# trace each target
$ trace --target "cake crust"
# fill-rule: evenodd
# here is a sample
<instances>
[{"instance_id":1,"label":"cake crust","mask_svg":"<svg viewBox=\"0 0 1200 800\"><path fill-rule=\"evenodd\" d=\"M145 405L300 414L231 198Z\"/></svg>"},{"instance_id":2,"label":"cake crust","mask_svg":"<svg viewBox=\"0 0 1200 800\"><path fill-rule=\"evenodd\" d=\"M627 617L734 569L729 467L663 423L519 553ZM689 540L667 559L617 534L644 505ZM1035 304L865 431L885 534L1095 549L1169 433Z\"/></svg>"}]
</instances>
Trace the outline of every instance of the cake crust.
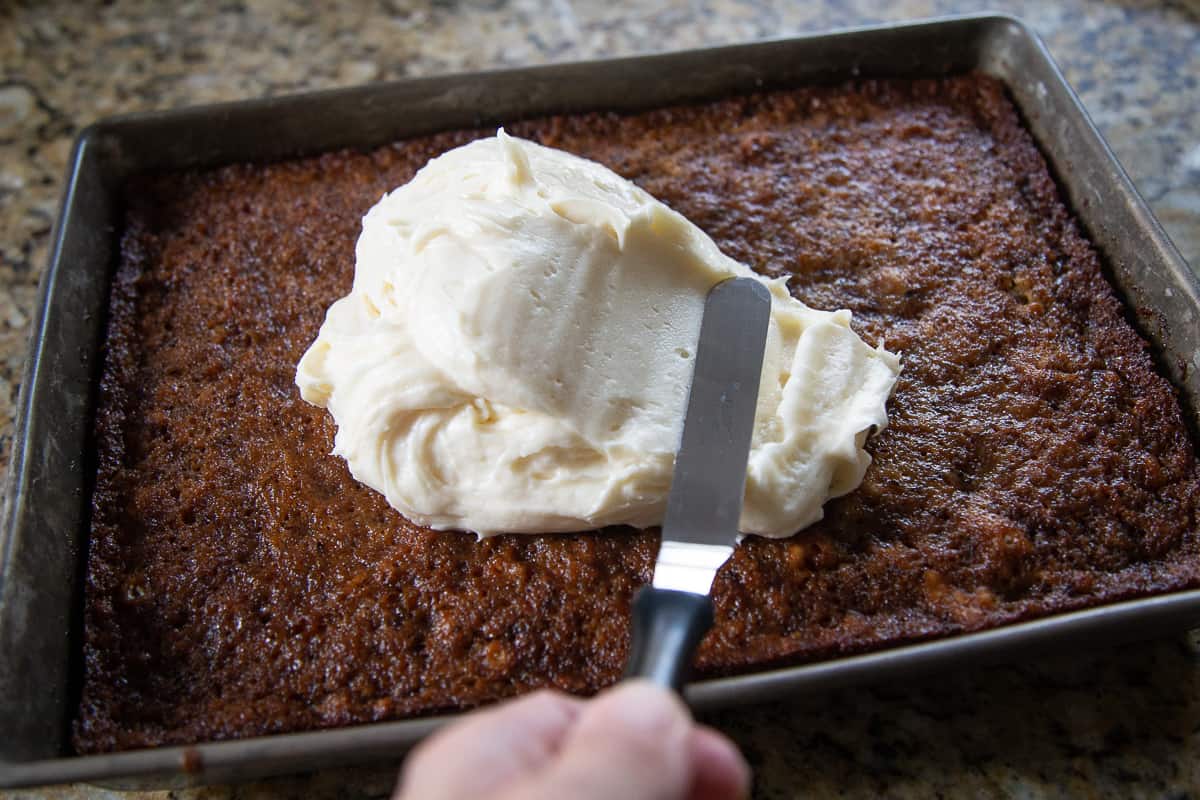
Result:
<instances>
[{"instance_id":1,"label":"cake crust","mask_svg":"<svg viewBox=\"0 0 1200 800\"><path fill-rule=\"evenodd\" d=\"M768 275L785 275L794 296L819 309L850 308L859 334L902 354L904 369L889 408L891 425L867 445L875 460L858 491L826 505L826 519L788 540L746 539L713 584L716 623L697 656L699 671L710 676L826 658L970 631L1200 583L1197 541L1200 472L1175 394L1129 322L1000 83L983 75L925 81L876 81L757 94L630 115L594 113L516 122L511 133L597 160L636 182L707 231L727 254ZM626 656L630 597L650 576L658 533L630 531L476 539L415 527L353 478L332 451L334 426L327 413L302 402L293 383L296 362L315 336L327 306L348 289L361 214L433 156L491 131L460 131L289 162L138 179L130 182L96 418L97 470L86 580L83 683L73 742L84 753L320 728L470 707L545 685L587 694L618 679Z\"/></svg>"}]
</instances>

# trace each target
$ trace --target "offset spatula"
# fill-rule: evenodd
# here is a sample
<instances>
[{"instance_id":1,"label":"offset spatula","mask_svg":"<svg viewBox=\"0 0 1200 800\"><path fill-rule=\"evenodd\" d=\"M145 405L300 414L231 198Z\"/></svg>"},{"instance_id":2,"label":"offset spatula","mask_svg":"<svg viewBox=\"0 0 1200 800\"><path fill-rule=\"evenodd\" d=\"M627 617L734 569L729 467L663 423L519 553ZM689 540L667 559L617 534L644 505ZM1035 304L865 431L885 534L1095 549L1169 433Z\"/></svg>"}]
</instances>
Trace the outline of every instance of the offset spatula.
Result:
<instances>
[{"instance_id":1,"label":"offset spatula","mask_svg":"<svg viewBox=\"0 0 1200 800\"><path fill-rule=\"evenodd\" d=\"M717 569L730 557L736 542L771 303L769 292L761 282L748 278L735 278L716 285L707 297L697 349L690 395L672 481L652 585L643 587L634 598L632 640L626 677L642 677L679 691L688 672L694 652L714 620L710 592Z\"/></svg>"}]
</instances>

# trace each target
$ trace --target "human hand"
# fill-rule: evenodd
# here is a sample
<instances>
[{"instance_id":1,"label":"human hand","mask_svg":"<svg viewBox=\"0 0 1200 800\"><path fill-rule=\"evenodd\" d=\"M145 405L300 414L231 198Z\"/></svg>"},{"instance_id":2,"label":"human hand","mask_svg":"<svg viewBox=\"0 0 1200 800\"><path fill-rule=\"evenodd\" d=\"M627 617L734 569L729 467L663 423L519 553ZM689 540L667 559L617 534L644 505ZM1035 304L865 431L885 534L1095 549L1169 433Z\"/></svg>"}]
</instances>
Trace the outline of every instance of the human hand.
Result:
<instances>
[{"instance_id":1,"label":"human hand","mask_svg":"<svg viewBox=\"0 0 1200 800\"><path fill-rule=\"evenodd\" d=\"M551 691L543 691L478 712L432 736L408 757L392 800L606 800L732 800L749 797L750 770L734 745L718 731L696 724L679 698L673 693L643 681L627 681L587 701Z\"/></svg>"}]
</instances>

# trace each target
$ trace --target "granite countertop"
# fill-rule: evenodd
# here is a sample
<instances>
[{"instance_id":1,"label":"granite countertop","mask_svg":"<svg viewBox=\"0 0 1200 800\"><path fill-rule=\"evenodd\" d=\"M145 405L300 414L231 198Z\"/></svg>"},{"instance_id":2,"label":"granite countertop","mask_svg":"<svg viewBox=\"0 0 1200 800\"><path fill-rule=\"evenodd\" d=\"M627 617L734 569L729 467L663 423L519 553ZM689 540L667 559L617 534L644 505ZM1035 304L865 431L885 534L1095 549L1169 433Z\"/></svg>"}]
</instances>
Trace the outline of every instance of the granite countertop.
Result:
<instances>
[{"instance_id":1,"label":"granite countertop","mask_svg":"<svg viewBox=\"0 0 1200 800\"><path fill-rule=\"evenodd\" d=\"M993 9L1022 16L1040 33L1125 167L1191 265L1200 266L1200 9L1195 2L1139 0L1040 2L1033 0L899 0L884 11L863 0L675 0L651 5L629 0L420 0L372 4L341 1L317 12L304 0L165 4L120 0L85 9L69 3L0 4L0 421L0 463L7 463L17 394L29 328L72 139L86 124L105 115L495 66L526 64L724 43L865 23ZM757 772L756 798L859 796L1186 797L1200 790L1200 636L1193 634L1063 656L1012 666L967 668L918 682L851 690L709 716L740 743ZM130 795L149 798L386 797L395 766L325 772L244 786ZM3 793L0 798L110 797L117 793L83 786Z\"/></svg>"}]
</instances>

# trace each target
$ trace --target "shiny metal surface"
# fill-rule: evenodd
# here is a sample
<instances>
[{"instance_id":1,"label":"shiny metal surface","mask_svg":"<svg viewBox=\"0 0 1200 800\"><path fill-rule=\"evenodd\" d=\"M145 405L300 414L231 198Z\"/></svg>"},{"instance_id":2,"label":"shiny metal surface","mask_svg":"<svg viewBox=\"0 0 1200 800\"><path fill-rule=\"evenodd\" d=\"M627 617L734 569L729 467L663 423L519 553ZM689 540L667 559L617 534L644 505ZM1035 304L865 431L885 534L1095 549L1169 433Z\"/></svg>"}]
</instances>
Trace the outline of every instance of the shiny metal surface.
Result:
<instances>
[{"instance_id":1,"label":"shiny metal surface","mask_svg":"<svg viewBox=\"0 0 1200 800\"><path fill-rule=\"evenodd\" d=\"M717 571L732 554L734 545L725 545L682 542L663 539L654 569L652 584L655 588L689 592L696 594L708 594Z\"/></svg>"},{"instance_id":2,"label":"shiny metal surface","mask_svg":"<svg viewBox=\"0 0 1200 800\"><path fill-rule=\"evenodd\" d=\"M1200 286L1109 151L1041 42L1022 22L1006 16L984 15L869 28L668 54L433 78L104 120L80 133L56 230L21 391L11 473L0 528L0 787L89 780L123 788L162 787L252 778L397 756L452 715L289 735L82 757L71 755L66 735L78 678L79 565L86 547L95 372L119 230L120 185L129 175L146 170L194 168L241 161L274 160L345 147L366 147L442 129L497 123L536 115L594 109L635 110L759 89L863 77L937 76L978 69L1004 81L1075 214L1101 256L1109 277L1176 388L1194 432L1200 424L1200 325ZM823 662L693 683L685 691L690 702L702 708L773 700L786 693L821 691L867 681L902 680L931 670L1005 660L1079 645L1150 637L1200 623L1200 591L1186 591L1053 616L1001 628Z\"/></svg>"},{"instance_id":3,"label":"shiny metal surface","mask_svg":"<svg viewBox=\"0 0 1200 800\"><path fill-rule=\"evenodd\" d=\"M744 494L746 464L750 448L771 305L770 293L762 283L750 278L727 279L713 288L707 297L696 352L693 377L662 530L663 543L655 569L654 588L672 589L707 595L717 569L730 554L737 535Z\"/></svg>"}]
</instances>

